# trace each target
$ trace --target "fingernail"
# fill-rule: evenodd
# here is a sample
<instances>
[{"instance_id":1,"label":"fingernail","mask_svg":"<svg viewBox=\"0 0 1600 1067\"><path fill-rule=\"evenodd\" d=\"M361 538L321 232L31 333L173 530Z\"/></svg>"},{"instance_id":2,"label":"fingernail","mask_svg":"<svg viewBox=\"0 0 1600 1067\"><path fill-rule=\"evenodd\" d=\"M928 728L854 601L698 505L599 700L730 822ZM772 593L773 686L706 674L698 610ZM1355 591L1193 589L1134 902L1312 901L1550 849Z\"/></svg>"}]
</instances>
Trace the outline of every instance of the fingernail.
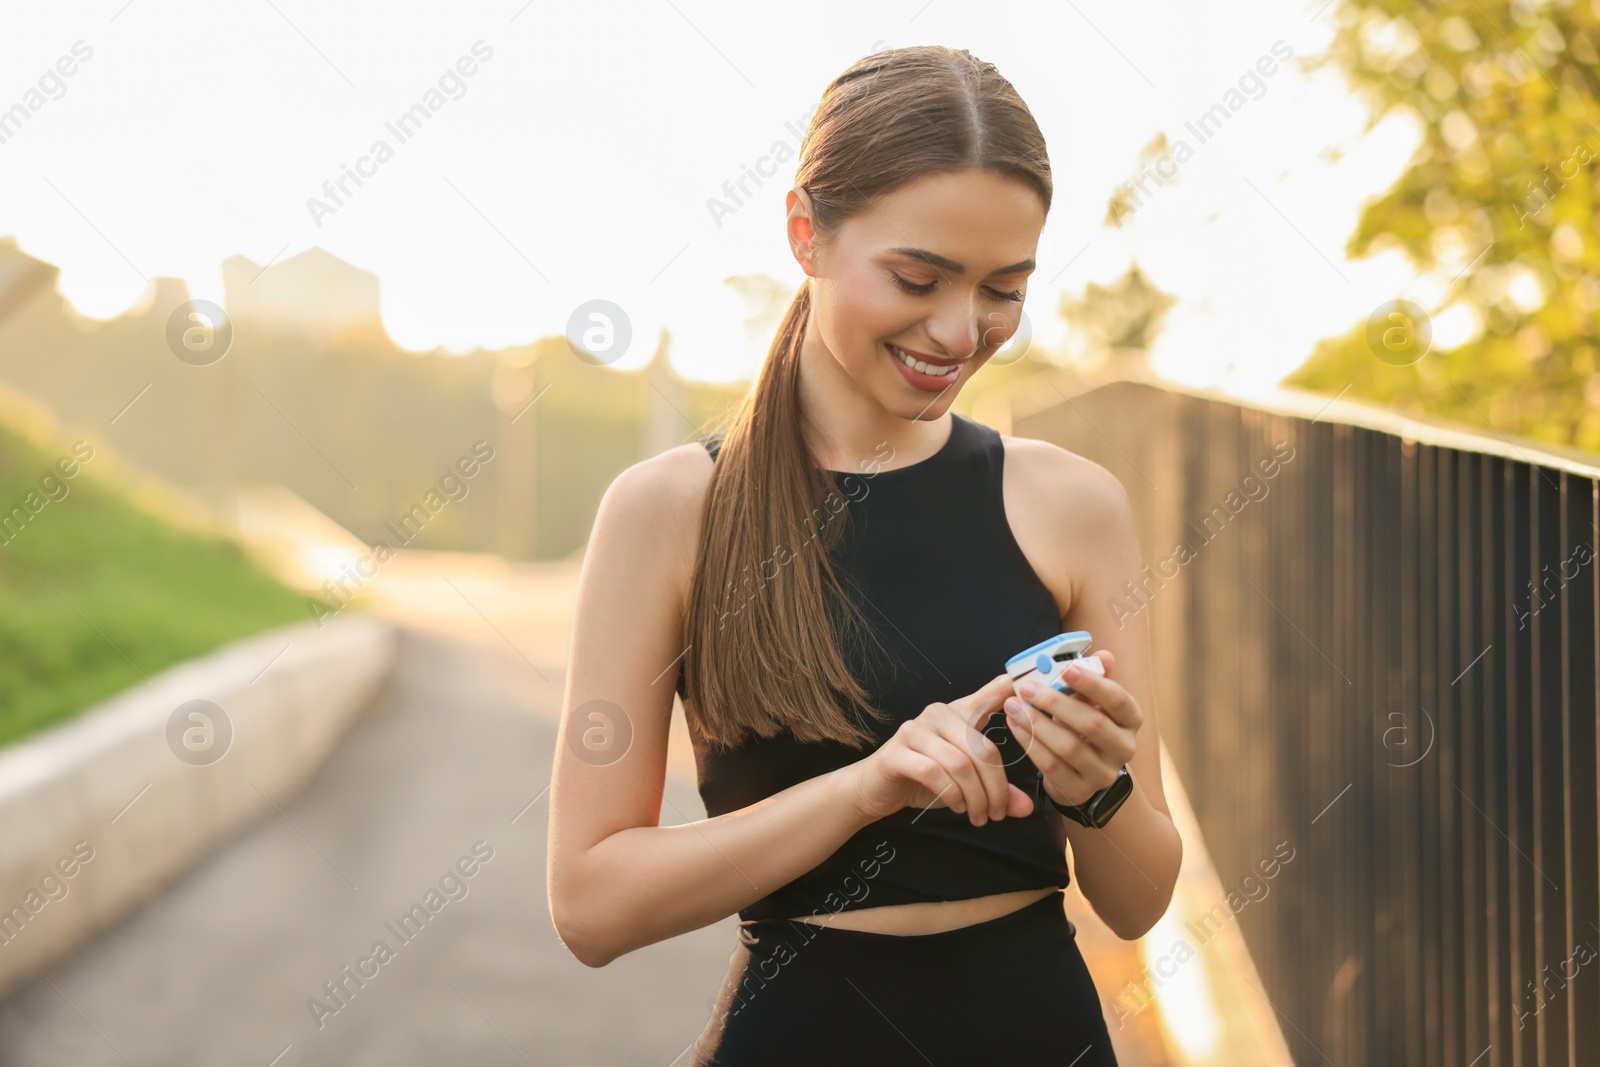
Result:
<instances>
[{"instance_id":1,"label":"fingernail","mask_svg":"<svg viewBox=\"0 0 1600 1067\"><path fill-rule=\"evenodd\" d=\"M1018 687L1018 691L1020 696L1025 699L1030 699L1037 694L1038 690L1037 684L1033 682L1023 682Z\"/></svg>"},{"instance_id":2,"label":"fingernail","mask_svg":"<svg viewBox=\"0 0 1600 1067\"><path fill-rule=\"evenodd\" d=\"M1014 697L1006 700L1004 704L1004 708L1008 716L1020 716L1022 713L1022 702Z\"/></svg>"},{"instance_id":3,"label":"fingernail","mask_svg":"<svg viewBox=\"0 0 1600 1067\"><path fill-rule=\"evenodd\" d=\"M1082 675L1082 668L1078 666L1074 665L1066 668L1062 675L1067 679L1076 680Z\"/></svg>"}]
</instances>

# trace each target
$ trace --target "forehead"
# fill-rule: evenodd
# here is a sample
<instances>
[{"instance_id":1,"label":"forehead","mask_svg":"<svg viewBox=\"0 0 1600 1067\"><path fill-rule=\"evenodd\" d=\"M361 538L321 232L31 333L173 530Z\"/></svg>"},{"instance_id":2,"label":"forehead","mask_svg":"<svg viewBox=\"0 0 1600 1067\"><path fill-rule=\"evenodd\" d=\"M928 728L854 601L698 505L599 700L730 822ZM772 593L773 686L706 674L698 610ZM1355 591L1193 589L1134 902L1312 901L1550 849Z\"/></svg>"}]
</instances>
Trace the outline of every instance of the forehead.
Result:
<instances>
[{"instance_id":1,"label":"forehead","mask_svg":"<svg viewBox=\"0 0 1600 1067\"><path fill-rule=\"evenodd\" d=\"M1021 179L984 170L966 169L922 176L876 198L846 223L841 237L859 251L874 253L910 246L953 259L980 275L1034 256L1045 219L1044 205L1033 187Z\"/></svg>"}]
</instances>

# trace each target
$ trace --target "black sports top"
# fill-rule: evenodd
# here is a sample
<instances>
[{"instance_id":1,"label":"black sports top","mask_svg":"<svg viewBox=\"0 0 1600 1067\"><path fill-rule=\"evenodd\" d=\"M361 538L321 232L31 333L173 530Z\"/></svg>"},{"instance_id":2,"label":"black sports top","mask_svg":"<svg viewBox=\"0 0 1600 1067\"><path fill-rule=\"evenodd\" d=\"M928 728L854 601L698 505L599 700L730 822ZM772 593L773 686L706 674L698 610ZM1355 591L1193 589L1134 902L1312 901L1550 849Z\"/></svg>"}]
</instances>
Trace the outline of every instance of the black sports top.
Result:
<instances>
[{"instance_id":1,"label":"black sports top","mask_svg":"<svg viewBox=\"0 0 1600 1067\"><path fill-rule=\"evenodd\" d=\"M949 438L936 454L908 466L839 478L849 517L833 556L844 584L898 665L884 665L878 649L843 649L854 674L891 721L861 720L882 745L903 721L917 717L928 704L969 695L1005 671L1007 658L1061 632L1056 602L1018 546L1004 512L1002 492L1003 446L998 431L953 412ZM1032 816L1003 818L978 827L953 809L908 807L862 828L816 868L739 911L741 919L786 917L923 901L950 900L1069 884L1064 818L1045 804L1037 804ZM689 716L701 796L711 818L750 805L793 785L860 760L871 750L835 742L799 742L787 729L731 747L707 741ZM1033 797L1037 770L997 709L983 731L1000 750L1008 779ZM721 431L700 439L715 460L721 442Z\"/></svg>"}]
</instances>

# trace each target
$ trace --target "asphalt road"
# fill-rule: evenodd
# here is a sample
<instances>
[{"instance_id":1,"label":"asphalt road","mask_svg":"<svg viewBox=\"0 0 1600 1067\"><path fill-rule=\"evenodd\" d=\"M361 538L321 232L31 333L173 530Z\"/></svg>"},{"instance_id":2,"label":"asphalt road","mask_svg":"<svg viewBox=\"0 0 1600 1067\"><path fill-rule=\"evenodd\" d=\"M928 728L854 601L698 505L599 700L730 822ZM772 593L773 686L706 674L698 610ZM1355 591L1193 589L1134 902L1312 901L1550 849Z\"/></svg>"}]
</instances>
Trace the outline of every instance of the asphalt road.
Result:
<instances>
[{"instance_id":1,"label":"asphalt road","mask_svg":"<svg viewBox=\"0 0 1600 1067\"><path fill-rule=\"evenodd\" d=\"M634 952L599 970L578 964L556 938L545 899L547 803L561 681L560 662L511 650L508 643L406 631L396 672L370 715L359 722L305 790L212 854L110 932L0 1004L0 1065L7 1067L260 1067L394 1065L668 1065L685 1063L729 962L735 918ZM381 938L394 952L336 1013L316 1014L308 1005L348 965L353 972ZM493 856L439 892L446 904L406 943L388 930L463 858L476 859ZM672 779L668 796L689 819L705 817L691 780Z\"/></svg>"}]
</instances>

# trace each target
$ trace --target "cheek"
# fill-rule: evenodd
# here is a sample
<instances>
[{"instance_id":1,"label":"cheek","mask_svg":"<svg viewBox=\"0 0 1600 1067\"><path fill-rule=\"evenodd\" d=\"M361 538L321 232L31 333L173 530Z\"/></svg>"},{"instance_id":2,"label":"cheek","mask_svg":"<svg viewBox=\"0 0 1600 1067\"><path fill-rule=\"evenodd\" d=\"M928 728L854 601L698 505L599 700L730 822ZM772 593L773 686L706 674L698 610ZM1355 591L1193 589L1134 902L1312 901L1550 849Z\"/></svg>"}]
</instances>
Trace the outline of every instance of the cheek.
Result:
<instances>
[{"instance_id":1,"label":"cheek","mask_svg":"<svg viewBox=\"0 0 1600 1067\"><path fill-rule=\"evenodd\" d=\"M1020 328L1020 309L1014 311L1010 310L992 311L988 313L980 331L980 346L983 351L993 354L1015 337Z\"/></svg>"},{"instance_id":2,"label":"cheek","mask_svg":"<svg viewBox=\"0 0 1600 1067\"><path fill-rule=\"evenodd\" d=\"M819 321L823 338L840 363L856 375L879 373L887 363L882 343L890 337L904 334L914 320L907 317L903 301L884 291L884 286L869 277L842 278L829 294L830 299Z\"/></svg>"}]
</instances>

